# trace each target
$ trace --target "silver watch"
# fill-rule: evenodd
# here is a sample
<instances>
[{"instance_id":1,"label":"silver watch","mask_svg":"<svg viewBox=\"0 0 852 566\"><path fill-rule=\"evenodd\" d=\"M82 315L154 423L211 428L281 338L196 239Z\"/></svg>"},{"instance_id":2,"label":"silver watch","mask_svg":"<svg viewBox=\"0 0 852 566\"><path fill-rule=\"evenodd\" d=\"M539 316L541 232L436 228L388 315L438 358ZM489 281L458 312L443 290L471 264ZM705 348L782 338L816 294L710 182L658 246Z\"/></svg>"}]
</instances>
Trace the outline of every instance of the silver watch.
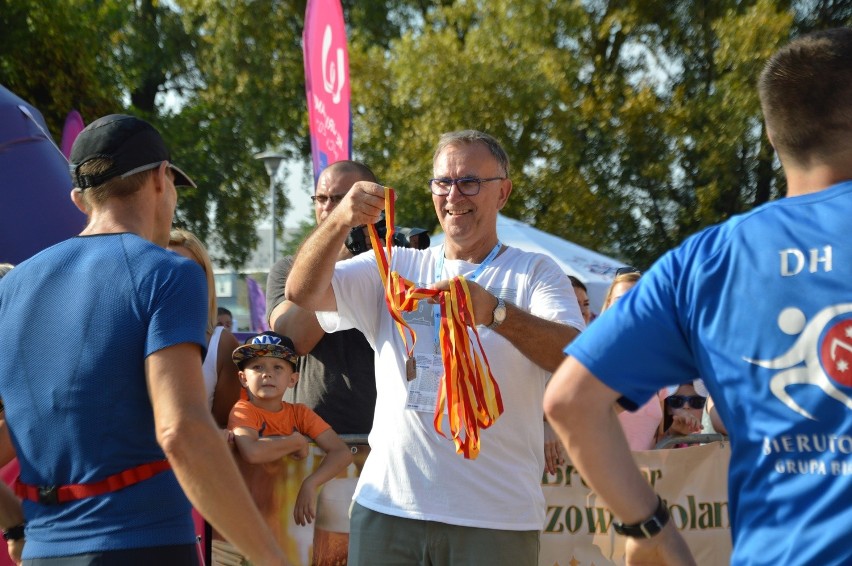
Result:
<instances>
[{"instance_id":1,"label":"silver watch","mask_svg":"<svg viewBox=\"0 0 852 566\"><path fill-rule=\"evenodd\" d=\"M501 298L497 297L497 304L494 309L492 313L492 322L486 327L493 330L494 329L504 322L507 313L505 301Z\"/></svg>"}]
</instances>

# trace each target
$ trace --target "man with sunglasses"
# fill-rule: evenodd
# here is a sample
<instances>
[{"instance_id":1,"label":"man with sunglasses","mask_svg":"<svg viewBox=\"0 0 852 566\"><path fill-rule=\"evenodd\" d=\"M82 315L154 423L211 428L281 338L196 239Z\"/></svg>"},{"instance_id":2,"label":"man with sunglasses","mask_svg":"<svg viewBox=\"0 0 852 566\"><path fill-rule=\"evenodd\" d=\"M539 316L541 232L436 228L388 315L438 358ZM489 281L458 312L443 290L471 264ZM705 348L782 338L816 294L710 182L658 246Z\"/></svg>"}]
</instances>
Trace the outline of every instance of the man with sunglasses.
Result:
<instances>
[{"instance_id":1,"label":"man with sunglasses","mask_svg":"<svg viewBox=\"0 0 852 566\"><path fill-rule=\"evenodd\" d=\"M487 358L502 395L504 412L491 427L481 431L481 451L475 460L457 454L453 442L437 433L433 422L439 379L443 374L434 305L421 300L416 311L402 314L417 334L414 350L417 368L409 374L406 348L385 305L384 290L373 254L363 254L350 261L335 263L330 255L342 244L351 227L376 222L386 206L384 188L373 183L357 183L333 212L300 249L287 284L287 298L317 313L327 331L353 327L361 329L376 350L377 402L374 425L369 438L372 451L361 474L351 514L349 564L480 564L518 566L538 564L539 535L546 513L540 478L545 467L542 401L545 381L562 359L561 350L585 326L568 279L550 258L501 245L497 233L497 215L512 193L508 159L501 145L488 134L470 130L442 135L434 155L432 179L428 183L436 213L445 234L445 244L425 250L395 247L391 269L418 286L447 290L451 278L463 274L469 283L470 302ZM449 430L445 414L443 431Z\"/></svg>"},{"instance_id":2,"label":"man with sunglasses","mask_svg":"<svg viewBox=\"0 0 852 566\"><path fill-rule=\"evenodd\" d=\"M359 330L353 329L337 333L326 333L320 326L314 313L300 308L284 298L284 290L294 260L291 256L278 261L271 269L267 281L267 315L270 327L280 334L291 338L300 357L299 366L300 379L296 386L287 391L285 398L288 402L305 404L312 409L330 425L336 433L366 435L371 431L376 399L376 390L372 348ZM328 166L319 175L313 197L317 226L321 226L340 203L355 183L362 181L376 183L376 177L366 165L352 161L339 161ZM353 254L342 244L333 254L337 262L352 258ZM367 445L358 450L365 454L370 450Z\"/></svg>"},{"instance_id":3,"label":"man with sunglasses","mask_svg":"<svg viewBox=\"0 0 852 566\"><path fill-rule=\"evenodd\" d=\"M21 472L14 489L23 502L27 525L1 524L6 541L27 537L23 552L24 563L85 565L198 564L198 554L190 501L214 527L257 564L286 564L286 559L254 504L205 402L201 360L206 346L207 290L203 272L196 263L166 250L178 196L177 186L196 186L171 160L164 141L153 125L130 115L108 115L92 122L79 134L71 149L72 200L89 218L80 235L60 243L23 262L0 281L0 325L4 330L0 351L0 393ZM56 309L59 305L72 324L57 323Z\"/></svg>"},{"instance_id":4,"label":"man with sunglasses","mask_svg":"<svg viewBox=\"0 0 852 566\"><path fill-rule=\"evenodd\" d=\"M586 481L602 496L619 520L617 531L628 535L628 561L682 565L693 562L688 548L669 517L666 503L658 498L636 468L610 409L616 402L629 409L641 404L661 387L678 382L683 375L701 375L729 433L732 451L729 474L729 511L733 541L732 564L852 564L852 505L852 354L852 248L848 247L852 196L852 27L806 34L778 51L763 68L758 87L767 133L786 175L787 196L698 233L661 258L642 278L638 285L567 349L568 356L550 383L545 400L546 411Z\"/></svg>"}]
</instances>

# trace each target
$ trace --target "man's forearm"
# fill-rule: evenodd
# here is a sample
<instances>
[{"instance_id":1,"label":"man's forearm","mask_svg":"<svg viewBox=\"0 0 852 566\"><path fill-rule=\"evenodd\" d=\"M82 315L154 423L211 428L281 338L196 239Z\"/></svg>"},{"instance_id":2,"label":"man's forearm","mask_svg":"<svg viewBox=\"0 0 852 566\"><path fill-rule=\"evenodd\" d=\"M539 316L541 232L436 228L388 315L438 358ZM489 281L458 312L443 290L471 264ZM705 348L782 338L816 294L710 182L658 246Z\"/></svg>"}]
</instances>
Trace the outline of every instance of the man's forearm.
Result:
<instances>
[{"instance_id":1,"label":"man's forearm","mask_svg":"<svg viewBox=\"0 0 852 566\"><path fill-rule=\"evenodd\" d=\"M541 368L551 372L556 370L565 357L563 351L566 346L579 334L578 330L570 326L538 317L507 303L507 315L505 321L494 330L503 336L525 356Z\"/></svg>"},{"instance_id":2,"label":"man's forearm","mask_svg":"<svg viewBox=\"0 0 852 566\"><path fill-rule=\"evenodd\" d=\"M255 564L287 564L286 560L260 515L240 474L220 435L210 421L206 421L194 423L186 422L186 426L180 426L171 439L162 443L171 464L184 492L196 508L209 522Z\"/></svg>"},{"instance_id":3,"label":"man's forearm","mask_svg":"<svg viewBox=\"0 0 852 566\"><path fill-rule=\"evenodd\" d=\"M3 466L16 457L16 453L10 437L9 431L5 419L5 414L0 411L0 466Z\"/></svg>"},{"instance_id":4,"label":"man's forearm","mask_svg":"<svg viewBox=\"0 0 852 566\"><path fill-rule=\"evenodd\" d=\"M301 356L309 354L325 334L318 321L314 312L303 309L289 301L285 301L276 307L271 316L273 330L279 334L290 337L294 344L297 354Z\"/></svg>"},{"instance_id":5,"label":"man's forearm","mask_svg":"<svg viewBox=\"0 0 852 566\"><path fill-rule=\"evenodd\" d=\"M3 483L0 487L0 529L5 530L24 523L24 516L21 502L14 494L9 486Z\"/></svg>"},{"instance_id":6,"label":"man's forearm","mask_svg":"<svg viewBox=\"0 0 852 566\"><path fill-rule=\"evenodd\" d=\"M647 520L656 510L659 500L649 484L640 473L630 451L618 418L612 407L619 394L608 387L574 359L568 357L554 374L547 388L544 401L545 414L567 449L571 460L587 483L622 522L631 525ZM687 566L695 566L689 548L672 522L668 521L660 532L651 538L629 538L626 544L626 562L632 564L653 564Z\"/></svg>"},{"instance_id":7,"label":"man's forearm","mask_svg":"<svg viewBox=\"0 0 852 566\"><path fill-rule=\"evenodd\" d=\"M331 282L337 257L336 251L343 245L349 230L348 226L336 220L333 214L311 234L301 247L295 259L286 283L285 294L286 299L305 309L312 311L336 310L331 287Z\"/></svg>"},{"instance_id":8,"label":"man's forearm","mask_svg":"<svg viewBox=\"0 0 852 566\"><path fill-rule=\"evenodd\" d=\"M567 358L554 374L546 390L544 405L546 416L568 451L571 461L581 473L584 479L622 521L629 524L643 520L652 514L657 504L656 496L636 466L616 414L612 408L618 395L597 379L573 358Z\"/></svg>"},{"instance_id":9,"label":"man's forearm","mask_svg":"<svg viewBox=\"0 0 852 566\"><path fill-rule=\"evenodd\" d=\"M146 377L155 420L157 441L164 451L185 494L202 515L255 564L287 564L286 559L256 507L220 432L216 427L203 396L203 384L198 344L182 343L158 351L148 356L145 363Z\"/></svg>"}]
</instances>

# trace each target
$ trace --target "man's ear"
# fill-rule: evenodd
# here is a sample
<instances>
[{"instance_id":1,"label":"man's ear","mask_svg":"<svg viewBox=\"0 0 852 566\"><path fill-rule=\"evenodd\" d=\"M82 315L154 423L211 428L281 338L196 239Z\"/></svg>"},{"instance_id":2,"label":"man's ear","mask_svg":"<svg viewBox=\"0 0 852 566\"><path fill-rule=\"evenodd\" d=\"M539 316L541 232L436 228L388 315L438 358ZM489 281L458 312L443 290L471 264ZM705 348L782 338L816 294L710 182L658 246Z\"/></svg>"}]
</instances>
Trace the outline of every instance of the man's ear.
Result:
<instances>
[{"instance_id":1,"label":"man's ear","mask_svg":"<svg viewBox=\"0 0 852 566\"><path fill-rule=\"evenodd\" d=\"M502 210L508 200L513 188L512 179L506 179L501 182L501 189L500 187L501 195L501 199L499 205L498 210Z\"/></svg>"},{"instance_id":2,"label":"man's ear","mask_svg":"<svg viewBox=\"0 0 852 566\"><path fill-rule=\"evenodd\" d=\"M88 216L90 212L86 203L86 200L81 189L77 188L73 188L70 192L70 197L72 201L79 210Z\"/></svg>"},{"instance_id":3,"label":"man's ear","mask_svg":"<svg viewBox=\"0 0 852 566\"><path fill-rule=\"evenodd\" d=\"M167 161L163 161L157 169L156 173L154 176L156 188L158 192L164 191L167 185L166 180L168 174L169 164Z\"/></svg>"}]
</instances>

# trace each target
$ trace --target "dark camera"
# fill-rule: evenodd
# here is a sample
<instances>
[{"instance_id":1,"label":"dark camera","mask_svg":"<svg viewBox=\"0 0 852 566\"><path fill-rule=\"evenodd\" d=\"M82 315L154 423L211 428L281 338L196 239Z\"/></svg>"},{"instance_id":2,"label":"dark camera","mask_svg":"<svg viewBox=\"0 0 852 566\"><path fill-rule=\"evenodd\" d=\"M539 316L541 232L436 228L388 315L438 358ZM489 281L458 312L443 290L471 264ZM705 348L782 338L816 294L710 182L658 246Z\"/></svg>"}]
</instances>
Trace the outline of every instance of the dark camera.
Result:
<instances>
[{"instance_id":1,"label":"dark camera","mask_svg":"<svg viewBox=\"0 0 852 566\"><path fill-rule=\"evenodd\" d=\"M419 228L415 228L395 227L393 238L393 245L400 247L419 249L425 249L429 247L430 243L430 237L426 230ZM346 246L353 255L358 255L369 249L368 238L363 226L359 226L351 229L345 243ZM385 239L387 231L387 229L384 213L375 225L379 238Z\"/></svg>"}]
</instances>

